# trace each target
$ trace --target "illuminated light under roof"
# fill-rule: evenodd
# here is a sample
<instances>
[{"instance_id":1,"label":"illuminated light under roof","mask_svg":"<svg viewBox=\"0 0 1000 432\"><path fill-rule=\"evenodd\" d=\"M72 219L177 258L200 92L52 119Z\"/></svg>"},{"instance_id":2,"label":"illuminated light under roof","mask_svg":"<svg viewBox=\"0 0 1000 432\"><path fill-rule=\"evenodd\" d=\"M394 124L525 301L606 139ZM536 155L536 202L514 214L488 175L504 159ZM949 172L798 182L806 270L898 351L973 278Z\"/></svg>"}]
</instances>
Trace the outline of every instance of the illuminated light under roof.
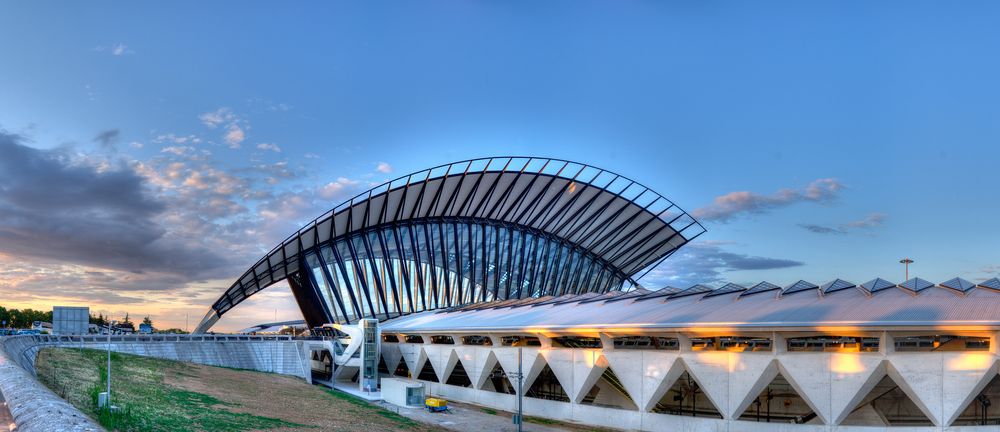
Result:
<instances>
[{"instance_id":1,"label":"illuminated light under roof","mask_svg":"<svg viewBox=\"0 0 1000 432\"><path fill-rule=\"evenodd\" d=\"M975 284L967 280L963 279L959 277L956 277L940 284L940 286L962 292L967 292L975 288Z\"/></svg>"},{"instance_id":2,"label":"illuminated light under roof","mask_svg":"<svg viewBox=\"0 0 1000 432\"><path fill-rule=\"evenodd\" d=\"M913 292L919 292L925 289L935 286L935 284L926 280L916 277L914 277L900 284L899 283L899 287Z\"/></svg>"},{"instance_id":3,"label":"illuminated light under roof","mask_svg":"<svg viewBox=\"0 0 1000 432\"><path fill-rule=\"evenodd\" d=\"M780 286L764 281L752 287L748 290L741 293L739 297L743 298L742 297L754 294L776 290L780 290L782 288Z\"/></svg>"},{"instance_id":4,"label":"illuminated light under roof","mask_svg":"<svg viewBox=\"0 0 1000 432\"><path fill-rule=\"evenodd\" d=\"M871 293L873 293L887 289L891 288L896 287L896 284L888 281L881 278L877 278L870 281L861 284L861 287Z\"/></svg>"},{"instance_id":5,"label":"illuminated light under roof","mask_svg":"<svg viewBox=\"0 0 1000 432\"><path fill-rule=\"evenodd\" d=\"M707 293L715 290L710 287L700 284L698 284L681 291L669 296L668 299L672 299Z\"/></svg>"},{"instance_id":6,"label":"illuminated light under roof","mask_svg":"<svg viewBox=\"0 0 1000 432\"><path fill-rule=\"evenodd\" d=\"M857 285L839 278L822 285L820 288L825 294L856 287Z\"/></svg>"},{"instance_id":7,"label":"illuminated light under roof","mask_svg":"<svg viewBox=\"0 0 1000 432\"><path fill-rule=\"evenodd\" d=\"M746 291L747 288L737 284L733 283L727 283L727 284L707 294L704 298L707 298L722 295L738 292Z\"/></svg>"},{"instance_id":8,"label":"illuminated light under roof","mask_svg":"<svg viewBox=\"0 0 1000 432\"><path fill-rule=\"evenodd\" d=\"M977 285L980 287L996 290L1000 290L1000 278L995 277L980 283Z\"/></svg>"},{"instance_id":9,"label":"illuminated light under roof","mask_svg":"<svg viewBox=\"0 0 1000 432\"><path fill-rule=\"evenodd\" d=\"M818 286L810 282L804 280L800 280L788 286L783 290L781 295L783 296L813 289L818 289Z\"/></svg>"}]
</instances>

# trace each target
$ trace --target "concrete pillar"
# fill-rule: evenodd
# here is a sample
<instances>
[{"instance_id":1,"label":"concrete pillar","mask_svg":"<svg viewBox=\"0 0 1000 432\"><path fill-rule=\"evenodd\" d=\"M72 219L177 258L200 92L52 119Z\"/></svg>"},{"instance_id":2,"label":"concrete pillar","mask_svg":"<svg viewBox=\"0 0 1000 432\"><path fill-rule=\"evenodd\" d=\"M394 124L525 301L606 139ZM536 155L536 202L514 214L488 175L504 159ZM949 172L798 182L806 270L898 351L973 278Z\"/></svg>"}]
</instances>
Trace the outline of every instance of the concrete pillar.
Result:
<instances>
[{"instance_id":1,"label":"concrete pillar","mask_svg":"<svg viewBox=\"0 0 1000 432\"><path fill-rule=\"evenodd\" d=\"M608 350L614 349L614 342L612 337L606 333L601 332L599 335L603 349Z\"/></svg>"}]
</instances>

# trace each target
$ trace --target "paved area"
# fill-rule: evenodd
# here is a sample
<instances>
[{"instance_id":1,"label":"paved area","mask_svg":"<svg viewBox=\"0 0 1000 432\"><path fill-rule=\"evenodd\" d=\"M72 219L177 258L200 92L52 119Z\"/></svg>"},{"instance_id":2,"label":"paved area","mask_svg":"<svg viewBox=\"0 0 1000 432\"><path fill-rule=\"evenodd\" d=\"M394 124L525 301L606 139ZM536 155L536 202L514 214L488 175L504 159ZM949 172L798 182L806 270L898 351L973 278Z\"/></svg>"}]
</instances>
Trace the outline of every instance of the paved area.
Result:
<instances>
[{"instance_id":1,"label":"paved area","mask_svg":"<svg viewBox=\"0 0 1000 432\"><path fill-rule=\"evenodd\" d=\"M447 430L465 432L472 432L517 431L516 425L512 424L512 413L480 407L475 405L453 402L449 402L449 412L441 413L431 413L424 409L410 408L403 408L383 401L380 405L403 416ZM526 421L522 427L525 432L611 431L611 429L603 429L557 422L553 424L539 424Z\"/></svg>"}]
</instances>

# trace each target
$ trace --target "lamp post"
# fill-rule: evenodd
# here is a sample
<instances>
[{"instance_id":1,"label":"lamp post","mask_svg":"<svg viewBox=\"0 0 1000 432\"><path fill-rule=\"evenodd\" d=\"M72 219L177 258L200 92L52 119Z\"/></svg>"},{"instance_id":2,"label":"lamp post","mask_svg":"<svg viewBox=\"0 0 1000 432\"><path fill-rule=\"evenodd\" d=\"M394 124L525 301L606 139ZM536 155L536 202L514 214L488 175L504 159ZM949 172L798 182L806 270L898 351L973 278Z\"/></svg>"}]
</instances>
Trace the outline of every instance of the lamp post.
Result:
<instances>
[{"instance_id":1,"label":"lamp post","mask_svg":"<svg viewBox=\"0 0 1000 432\"><path fill-rule=\"evenodd\" d=\"M111 409L111 331L115 326L116 321L111 321L111 324L108 324L108 386L107 390L108 394L108 398L107 405L108 409Z\"/></svg>"},{"instance_id":2,"label":"lamp post","mask_svg":"<svg viewBox=\"0 0 1000 432\"><path fill-rule=\"evenodd\" d=\"M908 268L909 264L914 263L913 259L905 258L899 261L899 262L904 264L905 270L905 279L903 280L909 280L908 273Z\"/></svg>"}]
</instances>

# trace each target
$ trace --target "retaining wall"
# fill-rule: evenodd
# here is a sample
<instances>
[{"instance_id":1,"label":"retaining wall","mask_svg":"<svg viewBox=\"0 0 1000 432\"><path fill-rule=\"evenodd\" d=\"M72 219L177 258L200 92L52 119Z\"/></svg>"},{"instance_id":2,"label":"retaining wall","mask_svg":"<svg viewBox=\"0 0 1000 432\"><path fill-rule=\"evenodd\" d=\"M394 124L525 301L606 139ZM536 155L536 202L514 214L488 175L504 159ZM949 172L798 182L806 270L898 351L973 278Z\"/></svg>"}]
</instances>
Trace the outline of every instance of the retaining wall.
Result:
<instances>
[{"instance_id":1,"label":"retaining wall","mask_svg":"<svg viewBox=\"0 0 1000 432\"><path fill-rule=\"evenodd\" d=\"M311 382L309 341L283 336L148 335L142 336L112 336L109 343L108 336L67 336L32 335L0 337L0 393L7 402L19 432L78 431L101 431L105 430L87 416L49 390L35 379L35 363L39 351L47 347L109 349L115 352L216 366L254 370L295 376Z\"/></svg>"}]
</instances>

